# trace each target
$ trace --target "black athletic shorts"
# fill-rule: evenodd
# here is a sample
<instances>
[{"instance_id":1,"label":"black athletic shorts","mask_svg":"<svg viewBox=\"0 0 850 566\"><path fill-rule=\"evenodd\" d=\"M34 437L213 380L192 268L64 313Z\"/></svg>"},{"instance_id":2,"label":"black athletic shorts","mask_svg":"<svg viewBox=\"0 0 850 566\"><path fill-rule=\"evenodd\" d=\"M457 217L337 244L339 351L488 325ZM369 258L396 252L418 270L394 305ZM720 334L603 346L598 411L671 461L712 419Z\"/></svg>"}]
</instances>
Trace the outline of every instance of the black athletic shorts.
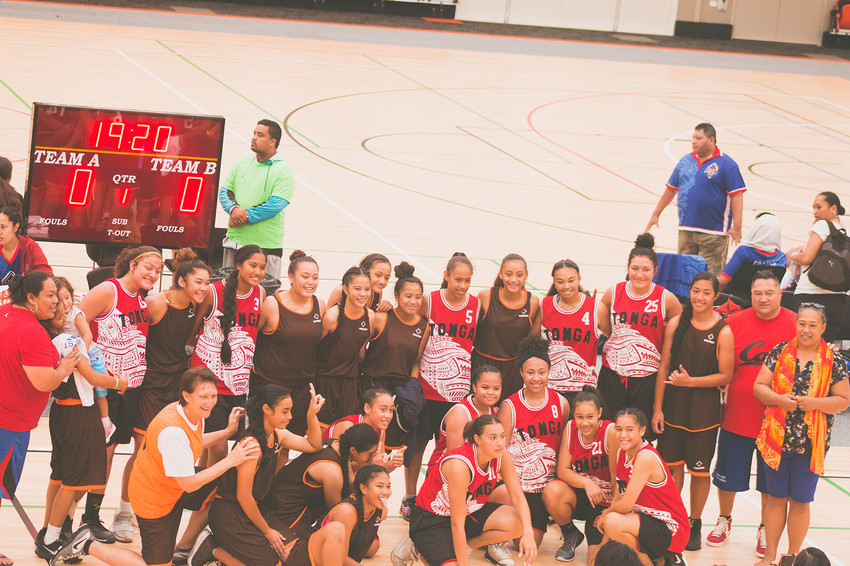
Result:
<instances>
[{"instance_id":1,"label":"black athletic shorts","mask_svg":"<svg viewBox=\"0 0 850 566\"><path fill-rule=\"evenodd\" d=\"M174 373L168 373L158 372L148 369L143 384L139 387L140 391L137 414L134 425L134 432L144 434L148 426L155 416L166 406L178 400L180 395L179 386L180 380L185 371ZM151 381L163 384L156 387L145 387L145 381L152 377Z\"/></svg>"},{"instance_id":2,"label":"black athletic shorts","mask_svg":"<svg viewBox=\"0 0 850 566\"><path fill-rule=\"evenodd\" d=\"M711 463L715 455L719 426L706 430L693 432L674 426L665 423L664 433L658 438L658 452L666 465L673 466L685 464L692 475L708 477L710 475Z\"/></svg>"},{"instance_id":3,"label":"black athletic shorts","mask_svg":"<svg viewBox=\"0 0 850 566\"><path fill-rule=\"evenodd\" d=\"M638 538L638 544L640 552L647 554L653 560L659 558L667 554L669 546L672 540L672 533L663 521L652 516L643 513L639 513L640 524Z\"/></svg>"},{"instance_id":4,"label":"black athletic shorts","mask_svg":"<svg viewBox=\"0 0 850 566\"><path fill-rule=\"evenodd\" d=\"M171 564L174 552L181 520L184 509L195 511L202 509L206 503L212 499L217 485L217 479L190 493L184 493L175 505L170 513L161 517L150 519L137 516L142 548L140 552L147 565L160 565Z\"/></svg>"},{"instance_id":5,"label":"black athletic shorts","mask_svg":"<svg viewBox=\"0 0 850 566\"><path fill-rule=\"evenodd\" d=\"M414 506L411 515L409 535L414 543L416 549L430 565L438 566L456 559L456 556L452 542L451 519L447 516L440 516L425 510L418 506ZM466 517L465 530L467 540L480 535L484 530L484 526L487 520L502 504L486 502L482 508Z\"/></svg>"},{"instance_id":6,"label":"black athletic shorts","mask_svg":"<svg viewBox=\"0 0 850 566\"><path fill-rule=\"evenodd\" d=\"M455 404L454 402L426 399L424 407L419 416L419 420L416 426L416 439L426 442L432 439L438 440L440 426L445 415Z\"/></svg>"},{"instance_id":7,"label":"black athletic shorts","mask_svg":"<svg viewBox=\"0 0 850 566\"><path fill-rule=\"evenodd\" d=\"M617 413L622 409L630 407L640 409L645 415L649 423L652 419L655 387L657 373L653 373L644 377L637 377L625 378L625 384L621 377L608 367L602 366L599 373L597 388L606 405L602 418L614 421ZM644 438L652 442L656 438L651 426L647 426Z\"/></svg>"},{"instance_id":8,"label":"black athletic shorts","mask_svg":"<svg viewBox=\"0 0 850 566\"><path fill-rule=\"evenodd\" d=\"M52 445L50 483L58 483L67 488L77 490L95 490L105 488L107 476L106 469L107 457L104 431L97 406L84 407L78 400L55 400L50 409L49 426Z\"/></svg>"},{"instance_id":9,"label":"black athletic shorts","mask_svg":"<svg viewBox=\"0 0 850 566\"><path fill-rule=\"evenodd\" d=\"M127 390L122 394L111 388L107 392L108 414L116 429L108 445L129 444L132 438L133 429L136 423L138 413L141 390L139 387Z\"/></svg>"},{"instance_id":10,"label":"black athletic shorts","mask_svg":"<svg viewBox=\"0 0 850 566\"><path fill-rule=\"evenodd\" d=\"M227 428L229 417L231 412L234 407L245 407L246 403L246 395L223 395L219 394L217 398L217 402L210 413L210 417L205 420L204 429L204 433L220 431ZM241 420L237 431L232 438L240 438L241 433L244 429L244 418Z\"/></svg>"}]
</instances>

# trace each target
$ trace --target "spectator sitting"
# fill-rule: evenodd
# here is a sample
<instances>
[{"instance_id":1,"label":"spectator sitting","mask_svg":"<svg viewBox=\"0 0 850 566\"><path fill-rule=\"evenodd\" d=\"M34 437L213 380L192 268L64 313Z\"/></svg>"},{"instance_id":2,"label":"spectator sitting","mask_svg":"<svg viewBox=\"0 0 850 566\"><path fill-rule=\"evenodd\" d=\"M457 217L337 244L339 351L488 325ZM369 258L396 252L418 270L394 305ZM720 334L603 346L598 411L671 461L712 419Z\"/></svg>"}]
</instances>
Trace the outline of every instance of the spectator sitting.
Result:
<instances>
[{"instance_id":1,"label":"spectator sitting","mask_svg":"<svg viewBox=\"0 0 850 566\"><path fill-rule=\"evenodd\" d=\"M22 214L23 204L23 198L21 194L17 192L11 184L12 162L7 158L0 156L0 208L11 207L16 208L20 214Z\"/></svg>"},{"instance_id":2,"label":"spectator sitting","mask_svg":"<svg viewBox=\"0 0 850 566\"><path fill-rule=\"evenodd\" d=\"M47 261L46 257L38 244L26 236L19 236L20 225L22 221L20 212L15 207L0 208L0 285L4 285L13 275L25 275L32 271L43 271L52 276L53 272Z\"/></svg>"},{"instance_id":3,"label":"spectator sitting","mask_svg":"<svg viewBox=\"0 0 850 566\"><path fill-rule=\"evenodd\" d=\"M831 566L831 562L823 551L814 547L809 547L803 550L794 558L793 566Z\"/></svg>"},{"instance_id":4,"label":"spectator sitting","mask_svg":"<svg viewBox=\"0 0 850 566\"><path fill-rule=\"evenodd\" d=\"M781 244L781 229L779 220L772 214L768 212L763 212L756 217L756 221L743 238L740 245L735 251L719 277L720 289L724 289L744 265L786 266L787 262L786 255L779 249Z\"/></svg>"},{"instance_id":5,"label":"spectator sitting","mask_svg":"<svg viewBox=\"0 0 850 566\"><path fill-rule=\"evenodd\" d=\"M626 545L616 541L611 540L602 546L596 556L594 564L597 566L641 566L641 562L634 550Z\"/></svg>"}]
</instances>

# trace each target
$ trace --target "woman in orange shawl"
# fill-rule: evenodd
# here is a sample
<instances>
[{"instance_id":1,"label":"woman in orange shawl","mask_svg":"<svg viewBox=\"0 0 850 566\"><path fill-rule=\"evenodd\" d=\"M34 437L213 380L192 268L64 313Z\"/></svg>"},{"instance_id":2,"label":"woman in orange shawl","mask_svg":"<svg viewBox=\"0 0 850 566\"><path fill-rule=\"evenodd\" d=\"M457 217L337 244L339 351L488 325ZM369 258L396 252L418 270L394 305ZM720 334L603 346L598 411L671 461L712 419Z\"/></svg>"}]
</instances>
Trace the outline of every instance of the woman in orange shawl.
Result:
<instances>
[{"instance_id":1,"label":"woman in orange shawl","mask_svg":"<svg viewBox=\"0 0 850 566\"><path fill-rule=\"evenodd\" d=\"M813 499L818 478L824 473L824 459L830 445L830 437L834 414L847 409L850 398L847 363L842 356L833 352L822 338L826 325L826 316L822 306L814 303L803 303L798 310L795 339L777 344L768 355L756 379L753 390L755 396L766 405L762 425L756 443L762 457L761 465L765 474L768 499L765 511L766 554L756 566L768 566L775 560L780 537L787 524L789 544L788 554L797 555L804 540L810 523L810 503Z\"/></svg>"}]
</instances>

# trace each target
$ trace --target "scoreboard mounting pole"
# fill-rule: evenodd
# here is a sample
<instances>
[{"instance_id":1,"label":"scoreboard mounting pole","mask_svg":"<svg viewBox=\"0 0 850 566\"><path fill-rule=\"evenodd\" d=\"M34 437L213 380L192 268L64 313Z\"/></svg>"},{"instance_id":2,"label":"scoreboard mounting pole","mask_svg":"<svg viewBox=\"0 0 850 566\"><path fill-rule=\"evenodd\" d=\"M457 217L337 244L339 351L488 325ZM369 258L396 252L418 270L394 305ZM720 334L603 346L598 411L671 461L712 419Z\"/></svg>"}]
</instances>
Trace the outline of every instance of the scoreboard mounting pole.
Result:
<instances>
[{"instance_id":1,"label":"scoreboard mounting pole","mask_svg":"<svg viewBox=\"0 0 850 566\"><path fill-rule=\"evenodd\" d=\"M166 248L194 247L210 248L216 213L224 127L224 117L57 105L35 103L33 107L32 130L25 201L25 234L37 240L78 243L143 244Z\"/></svg>"}]
</instances>

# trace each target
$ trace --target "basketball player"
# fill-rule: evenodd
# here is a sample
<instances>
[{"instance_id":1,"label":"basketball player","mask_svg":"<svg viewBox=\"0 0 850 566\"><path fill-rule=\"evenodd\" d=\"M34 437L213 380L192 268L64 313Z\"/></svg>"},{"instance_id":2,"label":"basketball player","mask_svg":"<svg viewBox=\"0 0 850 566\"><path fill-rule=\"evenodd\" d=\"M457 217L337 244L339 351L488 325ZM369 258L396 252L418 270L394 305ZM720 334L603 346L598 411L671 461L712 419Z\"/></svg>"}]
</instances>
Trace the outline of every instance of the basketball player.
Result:
<instances>
[{"instance_id":1,"label":"basketball player","mask_svg":"<svg viewBox=\"0 0 850 566\"><path fill-rule=\"evenodd\" d=\"M681 313L682 306L674 295L652 281L657 269L657 255L653 249L654 239L649 233L638 235L628 260L628 280L617 284L607 290L600 301L599 314L599 329L609 337L604 347L598 385L599 391L605 401L608 412L605 417L615 414L623 408L632 407L640 409L645 415L652 414L656 377L664 340L664 332L668 320ZM648 430L647 439L652 440L655 436Z\"/></svg>"},{"instance_id":2,"label":"basketball player","mask_svg":"<svg viewBox=\"0 0 850 566\"><path fill-rule=\"evenodd\" d=\"M540 299L524 288L528 275L527 263L522 256L512 253L504 257L492 288L481 291L478 295L482 310L482 316L476 336L472 359L473 369L479 365L494 365L499 369L503 379L503 399L515 393L522 387L517 352L520 341L527 336L538 335L540 331Z\"/></svg>"},{"instance_id":3,"label":"basketball player","mask_svg":"<svg viewBox=\"0 0 850 566\"><path fill-rule=\"evenodd\" d=\"M250 379L250 389L273 383L285 386L290 390L293 405L292 417L287 429L295 434L302 435L306 433L307 427L306 415L310 400L309 385L316 381L316 349L322 337L322 318L325 312L325 303L315 296L319 281L319 268L315 259L296 249L290 256L288 271L290 286L288 290L280 290L264 301L260 317L265 322L257 338L257 347Z\"/></svg>"},{"instance_id":4,"label":"basketball player","mask_svg":"<svg viewBox=\"0 0 850 566\"><path fill-rule=\"evenodd\" d=\"M236 269L230 272L226 279L211 284L211 291L200 307L198 316L203 319L203 325L190 363L191 367L207 366L215 375L218 381L218 402L205 422L206 432L221 431L227 424L229 415L236 406L244 408L260 319L261 306L265 296L265 290L260 283L265 274L266 256L262 249L254 244L239 247L235 254ZM206 464L210 465L222 459L227 453L227 445L223 442L206 447Z\"/></svg>"},{"instance_id":5,"label":"basketball player","mask_svg":"<svg viewBox=\"0 0 850 566\"><path fill-rule=\"evenodd\" d=\"M376 387L383 388L393 394L397 387L403 386L412 378L418 377L420 359L429 335L428 320L420 314L423 298L423 286L421 280L413 275L414 267L405 261L394 268L397 279L394 289L394 295L398 306L389 311L376 313L370 341L367 347L365 357L360 364L359 392ZM397 450L406 444L407 433L402 430L395 417L390 422L385 441L386 449Z\"/></svg>"},{"instance_id":6,"label":"basketball player","mask_svg":"<svg viewBox=\"0 0 850 566\"><path fill-rule=\"evenodd\" d=\"M470 358L479 318L479 300L469 293L473 271L472 264L464 252L455 252L448 261L440 289L433 291L424 297L420 314L427 317L430 331L419 365L419 377L425 398L425 406L419 416L419 421L416 428L415 449L406 467L405 478L406 493L402 500L400 511L403 519L408 520L416 497L418 479L425 450L430 439L436 439L442 419L451 407L468 396L470 389Z\"/></svg>"},{"instance_id":7,"label":"basketball player","mask_svg":"<svg viewBox=\"0 0 850 566\"><path fill-rule=\"evenodd\" d=\"M362 267L354 266L346 271L342 279L342 291L338 302L328 307L323 318L322 330L323 336L316 349L317 369L316 387L318 392L325 397L326 402L319 414L319 420L325 428L338 419L351 414L357 411L357 378L359 374L359 362L362 350L370 338L375 312L366 307L371 293L369 274Z\"/></svg>"},{"instance_id":8,"label":"basketball player","mask_svg":"<svg viewBox=\"0 0 850 566\"><path fill-rule=\"evenodd\" d=\"M672 319L666 329L665 343L657 379L652 426L659 436L658 451L669 468L679 490L683 488L685 464L690 474L690 537L685 550L693 551L701 548L701 517L710 489L709 473L717 442L717 435L723 411L719 387L724 387L731 381L734 364L734 346L732 332L720 315L714 312L713 305L718 293L719 281L710 271L704 271L695 276L690 287L690 298L681 315Z\"/></svg>"},{"instance_id":9,"label":"basketball player","mask_svg":"<svg viewBox=\"0 0 850 566\"><path fill-rule=\"evenodd\" d=\"M541 301L541 328L542 336L549 340L549 353L551 364L549 379L549 387L563 394L572 405L572 400L584 385L596 386L597 380L596 369L598 334L598 302L585 294L581 288L581 278L578 265L570 259L564 259L554 264L552 271L553 282L546 296Z\"/></svg>"},{"instance_id":10,"label":"basketball player","mask_svg":"<svg viewBox=\"0 0 850 566\"><path fill-rule=\"evenodd\" d=\"M372 253L365 256L358 265L370 277L371 295L366 304L367 308L377 312L386 312L393 308L391 302L382 298L382 292L387 287L392 271L391 261L381 253ZM326 304L330 305L337 304L339 301L343 290L343 286L337 286L331 293Z\"/></svg>"},{"instance_id":11,"label":"basketball player","mask_svg":"<svg viewBox=\"0 0 850 566\"><path fill-rule=\"evenodd\" d=\"M550 514L544 503L542 492L545 486L555 478L557 455L561 442L564 426L570 413L569 403L558 393L547 387L550 364L548 356L549 342L537 336L525 338L520 344L518 360L523 388L506 399L500 407L498 416L509 438L508 450L513 460L522 490L530 510L535 543L539 546L547 529ZM504 564L510 554L503 545L493 545L486 550L495 564Z\"/></svg>"},{"instance_id":12,"label":"basketball player","mask_svg":"<svg viewBox=\"0 0 850 566\"><path fill-rule=\"evenodd\" d=\"M79 305L92 329L93 339L102 350L106 369L111 375L121 374L128 380L128 388L120 395L113 391L107 395L110 411L110 418L116 427L107 449L107 476L111 467L112 455L117 444L128 444L133 436L132 430L137 418L142 381L146 372L146 343L149 325L146 304L141 292L151 291L159 278L162 267L162 257L159 250L149 245L124 249L116 260L114 276L89 291ZM121 486L121 494L112 529L116 539L121 542L132 542L134 530L134 516L128 493L130 474L136 458L130 457L125 465ZM99 509L104 495L99 489L89 492L87 508ZM96 523L96 516L91 515L88 520ZM100 529L94 528L95 535L101 534ZM140 442L138 435L134 441Z\"/></svg>"}]
</instances>

